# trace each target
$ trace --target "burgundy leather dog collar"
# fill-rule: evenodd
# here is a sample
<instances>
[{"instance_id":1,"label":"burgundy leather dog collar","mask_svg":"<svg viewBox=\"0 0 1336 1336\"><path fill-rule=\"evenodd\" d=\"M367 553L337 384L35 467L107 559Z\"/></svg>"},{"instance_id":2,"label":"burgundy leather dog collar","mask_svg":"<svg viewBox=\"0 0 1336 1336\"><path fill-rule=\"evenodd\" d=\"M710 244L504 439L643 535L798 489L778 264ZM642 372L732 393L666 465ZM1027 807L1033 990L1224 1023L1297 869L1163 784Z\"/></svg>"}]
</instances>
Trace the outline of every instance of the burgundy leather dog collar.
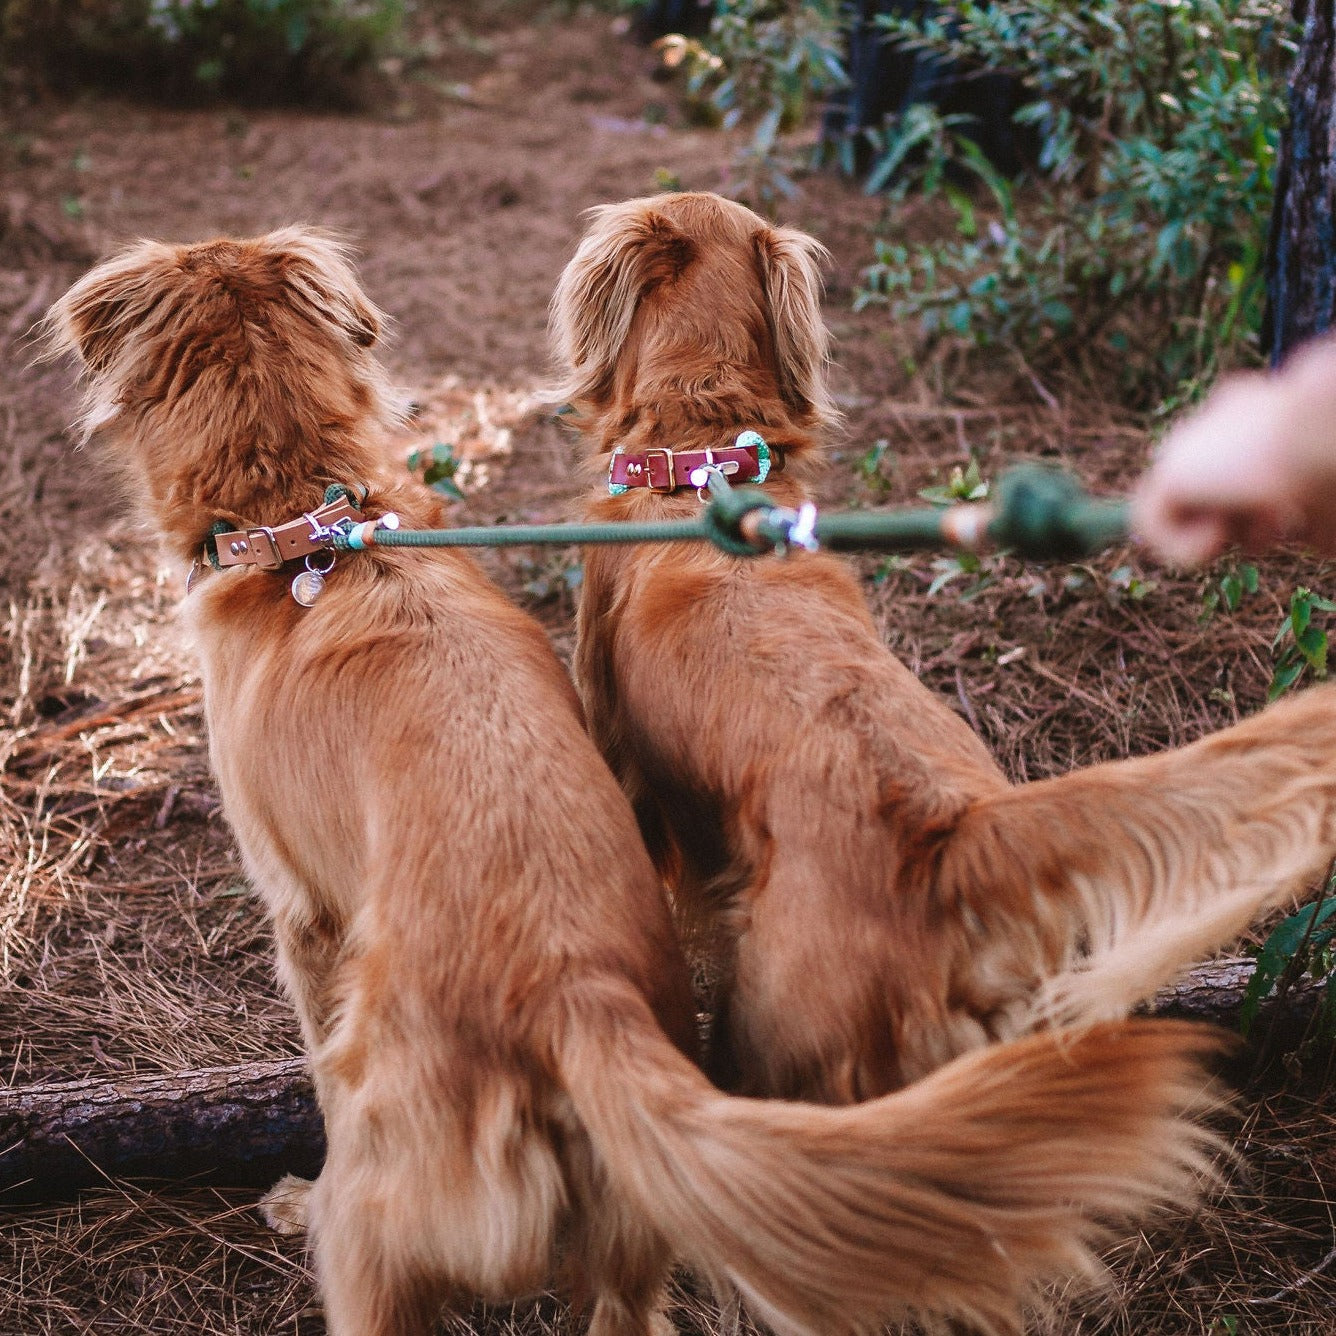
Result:
<instances>
[{"instance_id":1,"label":"burgundy leather dog collar","mask_svg":"<svg viewBox=\"0 0 1336 1336\"><path fill-rule=\"evenodd\" d=\"M783 470L783 456L780 450L768 446L756 432L743 432L734 445L709 450L675 451L665 448L654 448L634 453L616 450L611 457L608 476L609 489L615 493L631 488L647 488L654 491L669 492L690 486L700 487L705 479L698 471L713 466L720 468L733 482L763 481L770 472Z\"/></svg>"},{"instance_id":2,"label":"burgundy leather dog collar","mask_svg":"<svg viewBox=\"0 0 1336 1336\"><path fill-rule=\"evenodd\" d=\"M362 519L362 511L343 495L334 500L327 502L314 511L279 526L264 526L243 530L222 532L213 536L217 565L222 568L244 565L254 565L266 570L278 570L286 562L306 556L330 545L328 530L344 518L357 522Z\"/></svg>"}]
</instances>

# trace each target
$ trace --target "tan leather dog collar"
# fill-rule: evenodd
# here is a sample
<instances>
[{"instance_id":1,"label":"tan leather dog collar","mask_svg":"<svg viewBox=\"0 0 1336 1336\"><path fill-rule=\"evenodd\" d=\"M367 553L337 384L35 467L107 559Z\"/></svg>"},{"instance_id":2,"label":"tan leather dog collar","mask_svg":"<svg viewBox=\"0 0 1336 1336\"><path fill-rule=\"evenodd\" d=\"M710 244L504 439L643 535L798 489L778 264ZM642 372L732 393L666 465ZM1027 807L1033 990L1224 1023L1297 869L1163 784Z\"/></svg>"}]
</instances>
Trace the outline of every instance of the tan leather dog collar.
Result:
<instances>
[{"instance_id":1,"label":"tan leather dog collar","mask_svg":"<svg viewBox=\"0 0 1336 1336\"><path fill-rule=\"evenodd\" d=\"M333 526L345 519L357 522L363 517L360 508L345 496L341 494L337 499L325 503L317 509L279 526L263 526L215 534L205 544L205 557L209 564L223 568L250 565L266 570L278 570L287 562L304 557L329 546ZM216 555L210 560L210 543Z\"/></svg>"},{"instance_id":2,"label":"tan leather dog collar","mask_svg":"<svg viewBox=\"0 0 1336 1336\"><path fill-rule=\"evenodd\" d=\"M608 477L609 492L615 495L632 488L643 488L666 493L690 486L700 488L704 483L704 470L714 466L732 480L740 482L763 482L770 472L783 469L783 456L780 450L768 446L756 431L741 432L733 445L716 449L676 451L666 448L654 448L634 453L616 449L610 459Z\"/></svg>"}]
</instances>

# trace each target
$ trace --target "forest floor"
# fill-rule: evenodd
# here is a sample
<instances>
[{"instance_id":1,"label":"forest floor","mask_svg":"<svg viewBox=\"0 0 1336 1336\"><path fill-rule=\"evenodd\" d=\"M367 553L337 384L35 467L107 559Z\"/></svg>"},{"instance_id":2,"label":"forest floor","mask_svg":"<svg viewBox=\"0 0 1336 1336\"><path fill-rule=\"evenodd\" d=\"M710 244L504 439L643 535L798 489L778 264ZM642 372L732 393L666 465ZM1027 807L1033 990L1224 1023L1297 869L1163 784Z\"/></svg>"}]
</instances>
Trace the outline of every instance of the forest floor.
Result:
<instances>
[{"instance_id":1,"label":"forest floor","mask_svg":"<svg viewBox=\"0 0 1336 1336\"><path fill-rule=\"evenodd\" d=\"M185 241L306 221L341 229L356 242L366 289L396 323L383 357L424 408L409 445L449 440L472 459L461 523L571 518L580 482L566 431L533 403L546 377L545 306L588 206L661 188L726 188L735 138L688 123L677 90L607 14L481 0L446 8L430 53L387 81L382 99L356 115L226 109L170 110L97 98L34 101L0 113L0 797L0 1080L11 1084L209 1066L298 1053L296 1026L274 983L267 925L244 884L207 767L197 674L173 619L181 588L90 452L74 450L72 369L33 361L30 326L95 259L136 236ZM1000 558L930 594L935 558L859 563L886 642L972 723L1018 780L1185 742L1261 708L1273 669L1271 639L1296 584L1332 594L1332 570L1293 554L1262 564L1259 590L1232 612L1206 606L1224 570L1183 577L1150 566L1129 548L1076 567L1028 567ZM1019 457L1058 459L1102 492L1126 491L1151 451L1150 424L1109 390L1062 366L1041 376L1009 351L919 353L881 310L852 311L853 293L877 231L926 234L935 215L908 205L894 216L835 174L817 174L779 216L819 237L834 254L826 317L837 338L836 388L849 430L833 447L822 499L841 506L905 503L975 457L987 478ZM1128 1240L1110 1257L1116 1283L1108 1294L1059 1296L1050 1332L1332 1335L1336 1317L1336 1107L1330 1073L1278 1073L1248 1085L1231 1130L1240 1158L1204 1211ZM77 1332L314 1333L324 1331L300 1244L266 1232L249 1193L112 1181L70 1205L0 1209L0 1336ZM490 556L488 567L569 654L578 565L570 553ZM566 1329L564 1308L550 1300L469 1318L497 1333ZM711 1307L683 1288L678 1316L685 1331L713 1329Z\"/></svg>"}]
</instances>

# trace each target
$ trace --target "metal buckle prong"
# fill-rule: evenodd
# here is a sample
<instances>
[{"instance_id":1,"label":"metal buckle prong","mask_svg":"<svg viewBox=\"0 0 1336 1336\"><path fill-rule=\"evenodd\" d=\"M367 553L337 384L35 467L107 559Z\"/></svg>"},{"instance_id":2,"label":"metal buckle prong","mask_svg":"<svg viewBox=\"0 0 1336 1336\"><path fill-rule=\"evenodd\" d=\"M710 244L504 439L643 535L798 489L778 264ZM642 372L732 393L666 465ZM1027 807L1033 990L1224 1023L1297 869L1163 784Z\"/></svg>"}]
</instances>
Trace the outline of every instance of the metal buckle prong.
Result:
<instances>
[{"instance_id":1,"label":"metal buckle prong","mask_svg":"<svg viewBox=\"0 0 1336 1336\"><path fill-rule=\"evenodd\" d=\"M650 491L669 493L676 490L674 460L674 453L671 449L663 447L648 448L643 452L646 462L646 484ZM652 480L652 473L650 465L650 457L657 454L664 456L667 472L667 480L664 486L656 486Z\"/></svg>"},{"instance_id":2,"label":"metal buckle prong","mask_svg":"<svg viewBox=\"0 0 1336 1336\"><path fill-rule=\"evenodd\" d=\"M247 536L251 549L257 559L255 564L264 570L279 570L284 563L272 528L268 526L261 526L247 530ZM261 560L263 549L257 546L258 539L263 539L268 545L268 557Z\"/></svg>"}]
</instances>

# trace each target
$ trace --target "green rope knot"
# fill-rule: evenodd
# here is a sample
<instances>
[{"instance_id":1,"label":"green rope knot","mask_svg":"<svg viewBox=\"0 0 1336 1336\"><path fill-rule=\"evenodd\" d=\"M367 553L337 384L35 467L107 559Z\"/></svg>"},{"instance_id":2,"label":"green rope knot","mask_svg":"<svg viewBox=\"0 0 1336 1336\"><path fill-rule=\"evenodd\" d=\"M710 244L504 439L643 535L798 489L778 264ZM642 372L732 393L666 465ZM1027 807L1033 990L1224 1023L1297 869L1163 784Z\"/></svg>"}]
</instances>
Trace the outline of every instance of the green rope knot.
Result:
<instances>
[{"instance_id":1,"label":"green rope knot","mask_svg":"<svg viewBox=\"0 0 1336 1336\"><path fill-rule=\"evenodd\" d=\"M991 541L1024 557L1063 560L1087 556L1126 539L1130 529L1127 503L1106 501L1090 497L1073 477L1052 466L1036 465L1012 469L999 479L996 490L995 513L986 530Z\"/></svg>"},{"instance_id":2,"label":"green rope knot","mask_svg":"<svg viewBox=\"0 0 1336 1336\"><path fill-rule=\"evenodd\" d=\"M774 500L756 487L732 488L720 474L712 474L710 480L711 498L703 509L701 520L706 537L719 549L730 555L739 556L756 556L762 551L743 536L741 525L747 515L757 511L771 512L778 508Z\"/></svg>"},{"instance_id":3,"label":"green rope knot","mask_svg":"<svg viewBox=\"0 0 1336 1336\"><path fill-rule=\"evenodd\" d=\"M204 554L213 570L220 572L223 568L217 552L215 539L220 535L232 531L233 526L224 521L219 520L210 525L209 540L204 546Z\"/></svg>"}]
</instances>

